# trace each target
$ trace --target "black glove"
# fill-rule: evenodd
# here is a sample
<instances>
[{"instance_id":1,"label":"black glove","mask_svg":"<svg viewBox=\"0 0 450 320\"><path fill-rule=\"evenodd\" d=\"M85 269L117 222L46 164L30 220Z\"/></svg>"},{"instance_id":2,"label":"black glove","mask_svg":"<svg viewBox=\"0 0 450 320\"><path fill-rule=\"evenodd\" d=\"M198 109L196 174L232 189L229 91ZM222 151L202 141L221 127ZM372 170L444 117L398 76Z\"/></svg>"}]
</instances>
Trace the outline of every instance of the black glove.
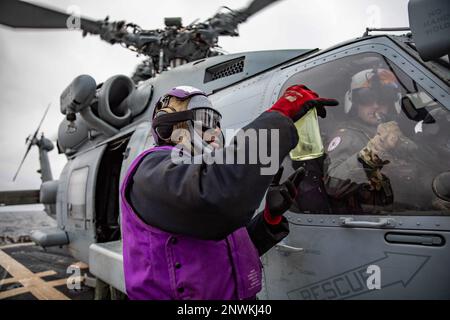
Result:
<instances>
[{"instance_id":1,"label":"black glove","mask_svg":"<svg viewBox=\"0 0 450 320\"><path fill-rule=\"evenodd\" d=\"M306 101L302 109L297 113L296 113L292 119L295 123L297 121L302 117L310 110L315 107L317 111L317 115L321 117L321 118L325 118L327 113L326 109L324 108L327 106L336 106L340 103L337 100L333 99L321 98L317 98L317 99Z\"/></svg>"},{"instance_id":2,"label":"black glove","mask_svg":"<svg viewBox=\"0 0 450 320\"><path fill-rule=\"evenodd\" d=\"M297 193L297 189L300 182L305 174L305 170L302 166L298 169L291 175L281 184L279 184L284 168L280 167L279 171L277 173L274 177L266 195L266 208L269 212L272 217L280 216L286 212L290 207L295 200Z\"/></svg>"}]
</instances>

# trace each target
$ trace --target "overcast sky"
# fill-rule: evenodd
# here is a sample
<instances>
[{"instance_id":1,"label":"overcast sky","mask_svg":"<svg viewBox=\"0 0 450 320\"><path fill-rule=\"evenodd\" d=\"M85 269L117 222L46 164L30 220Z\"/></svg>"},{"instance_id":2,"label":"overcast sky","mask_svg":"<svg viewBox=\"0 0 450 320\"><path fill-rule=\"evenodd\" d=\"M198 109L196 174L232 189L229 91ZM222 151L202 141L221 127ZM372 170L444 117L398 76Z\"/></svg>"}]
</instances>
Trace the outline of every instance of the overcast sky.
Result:
<instances>
[{"instance_id":1,"label":"overcast sky","mask_svg":"<svg viewBox=\"0 0 450 320\"><path fill-rule=\"evenodd\" d=\"M50 31L14 30L0 25L0 190L39 189L40 178L36 171L39 166L37 148L32 149L15 183L12 183L12 178L25 151L25 138L35 130L48 103L53 103L41 129L49 138L56 138L57 128L63 117L59 110L59 96L63 89L79 74L91 74L99 83L116 74L130 75L139 61L144 59L118 45L112 46L95 36L82 37L79 31ZM366 27L408 27L407 0L281 0L275 4L251 18L239 27L240 37L231 38L221 37L218 44L229 53L259 50L328 47L337 43L362 35ZM72 5L76 5L84 16L101 20L108 14L111 20L125 20L136 23L145 29L163 28L163 17L181 16L185 25L198 18L204 20L213 15L220 6L225 5L236 10L243 7L250 1L246 0L223 1L219 0L166 0L162 1L138 0L119 1L115 0L58 0L32 1L49 5L65 11ZM54 178L58 178L66 159L55 150L50 153Z\"/></svg>"}]
</instances>

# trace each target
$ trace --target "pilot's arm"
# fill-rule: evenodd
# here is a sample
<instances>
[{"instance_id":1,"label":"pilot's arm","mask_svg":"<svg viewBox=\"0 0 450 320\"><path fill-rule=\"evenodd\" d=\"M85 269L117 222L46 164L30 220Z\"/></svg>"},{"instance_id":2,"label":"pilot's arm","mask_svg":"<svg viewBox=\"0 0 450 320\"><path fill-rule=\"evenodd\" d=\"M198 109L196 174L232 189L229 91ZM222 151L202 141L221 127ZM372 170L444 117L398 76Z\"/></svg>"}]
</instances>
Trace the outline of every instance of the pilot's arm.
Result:
<instances>
[{"instance_id":1,"label":"pilot's arm","mask_svg":"<svg viewBox=\"0 0 450 320\"><path fill-rule=\"evenodd\" d=\"M353 182L358 183L362 183L367 182L367 177L363 167L358 158L359 153L366 145L368 140L363 133L357 132L352 129L339 129L330 142L327 149L329 160L327 175L331 177L344 180L349 179Z\"/></svg>"},{"instance_id":2,"label":"pilot's arm","mask_svg":"<svg viewBox=\"0 0 450 320\"><path fill-rule=\"evenodd\" d=\"M380 205L382 206L393 203L392 191L389 179L381 173L381 170L386 163L378 157L376 153L368 147L371 141L364 133L346 129L340 129L338 135L333 138L328 146L329 164L325 181L325 185L328 195L333 198L339 200L343 200L349 197L353 197L360 204Z\"/></svg>"}]
</instances>

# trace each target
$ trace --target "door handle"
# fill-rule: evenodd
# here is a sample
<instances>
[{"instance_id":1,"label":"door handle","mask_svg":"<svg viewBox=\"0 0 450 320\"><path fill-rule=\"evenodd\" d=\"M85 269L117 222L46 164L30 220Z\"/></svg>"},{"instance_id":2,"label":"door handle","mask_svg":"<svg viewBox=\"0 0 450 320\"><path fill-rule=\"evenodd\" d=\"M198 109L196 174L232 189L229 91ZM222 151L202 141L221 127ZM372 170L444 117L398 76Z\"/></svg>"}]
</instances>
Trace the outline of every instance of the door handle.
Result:
<instances>
[{"instance_id":1,"label":"door handle","mask_svg":"<svg viewBox=\"0 0 450 320\"><path fill-rule=\"evenodd\" d=\"M367 221L355 221L354 218L348 217L341 217L340 220L342 226L346 227L350 227L357 228L355 227L372 228L379 228L389 226L394 226L394 224L395 220L387 218L383 218L377 219L379 220L375 222Z\"/></svg>"},{"instance_id":2,"label":"door handle","mask_svg":"<svg viewBox=\"0 0 450 320\"><path fill-rule=\"evenodd\" d=\"M275 249L282 252L291 253L299 253L304 251L304 248L295 247L287 245L281 242L275 245Z\"/></svg>"}]
</instances>

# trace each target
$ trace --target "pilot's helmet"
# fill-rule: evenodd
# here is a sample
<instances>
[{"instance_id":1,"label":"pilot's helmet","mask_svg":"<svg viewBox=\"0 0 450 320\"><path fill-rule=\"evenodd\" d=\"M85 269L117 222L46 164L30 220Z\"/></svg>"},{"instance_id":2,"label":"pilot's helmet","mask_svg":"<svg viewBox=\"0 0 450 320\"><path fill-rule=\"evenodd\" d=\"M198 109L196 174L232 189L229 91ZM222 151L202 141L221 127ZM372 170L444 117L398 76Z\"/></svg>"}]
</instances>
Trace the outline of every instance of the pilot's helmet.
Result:
<instances>
[{"instance_id":1,"label":"pilot's helmet","mask_svg":"<svg viewBox=\"0 0 450 320\"><path fill-rule=\"evenodd\" d=\"M344 109L346 114L350 112L354 104L370 104L375 101L381 104L391 106L393 105L397 114L401 113L401 107L400 103L401 99L401 95L399 83L394 74L389 70L379 68L381 69L366 69L355 74L352 78L350 88L345 95L345 104Z\"/></svg>"},{"instance_id":2,"label":"pilot's helmet","mask_svg":"<svg viewBox=\"0 0 450 320\"><path fill-rule=\"evenodd\" d=\"M191 130L193 126L192 122L197 122L202 128L202 130L213 129L220 126L221 115L218 111L214 109L211 102L202 90L189 86L178 86L171 89L164 95L160 98L155 107L152 118L152 131L155 142L159 145L169 143L174 126L181 126ZM174 97L177 99L170 99Z\"/></svg>"}]
</instances>

